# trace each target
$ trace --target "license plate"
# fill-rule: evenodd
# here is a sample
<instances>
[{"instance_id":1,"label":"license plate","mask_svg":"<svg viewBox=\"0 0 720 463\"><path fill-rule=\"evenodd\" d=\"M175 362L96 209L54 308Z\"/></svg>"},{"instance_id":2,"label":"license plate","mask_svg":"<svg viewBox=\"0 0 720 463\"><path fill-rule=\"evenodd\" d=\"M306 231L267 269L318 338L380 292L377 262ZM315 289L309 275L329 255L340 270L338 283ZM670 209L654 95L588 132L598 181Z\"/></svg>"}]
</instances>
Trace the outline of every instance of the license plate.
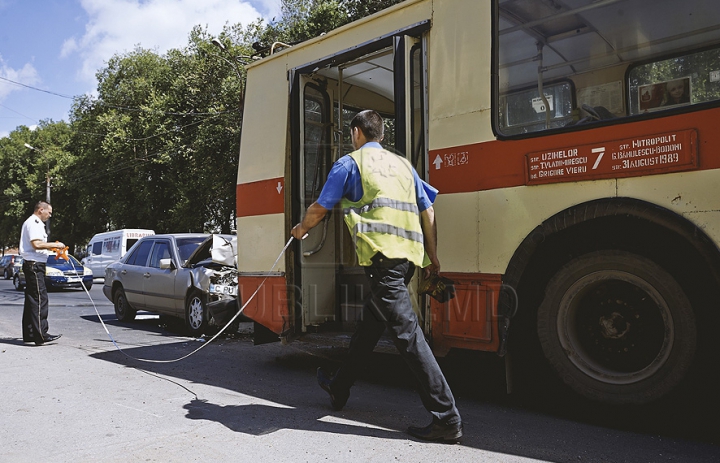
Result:
<instances>
[{"instance_id":1,"label":"license plate","mask_svg":"<svg viewBox=\"0 0 720 463\"><path fill-rule=\"evenodd\" d=\"M233 296L237 296L237 286L221 285L215 284L211 284L209 289L210 293L217 294L229 295Z\"/></svg>"},{"instance_id":2,"label":"license plate","mask_svg":"<svg viewBox=\"0 0 720 463\"><path fill-rule=\"evenodd\" d=\"M68 277L67 280L68 283L71 283L80 282L80 278L78 277Z\"/></svg>"}]
</instances>

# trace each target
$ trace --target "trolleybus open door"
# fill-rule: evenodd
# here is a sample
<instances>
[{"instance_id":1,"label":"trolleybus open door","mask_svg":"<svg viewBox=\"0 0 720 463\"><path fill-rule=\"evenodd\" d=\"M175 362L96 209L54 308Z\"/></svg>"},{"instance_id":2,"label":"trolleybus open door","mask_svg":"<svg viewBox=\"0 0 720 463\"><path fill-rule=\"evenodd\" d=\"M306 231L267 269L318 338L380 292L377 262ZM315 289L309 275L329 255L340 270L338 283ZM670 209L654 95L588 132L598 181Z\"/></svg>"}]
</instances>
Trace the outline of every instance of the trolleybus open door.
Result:
<instances>
[{"instance_id":1,"label":"trolleybus open door","mask_svg":"<svg viewBox=\"0 0 720 463\"><path fill-rule=\"evenodd\" d=\"M427 25L422 25L415 29L416 37L397 32L360 47L348 50L292 71L292 113L295 119L292 124L292 223L298 223L309 205L318 198L333 162L343 155L352 151L349 134L349 122L359 110L372 109L380 113L386 121L386 134L382 146L410 160L421 176L426 178L427 100L424 41L421 36ZM368 289L363 270L357 264L353 243L344 225L340 211L336 210L312 231L300 245L293 264L293 282L299 289L296 293L302 302L294 305L295 332L310 330L314 326L322 330L345 329L359 319L363 297ZM423 320L425 308L415 305Z\"/></svg>"},{"instance_id":2,"label":"trolleybus open door","mask_svg":"<svg viewBox=\"0 0 720 463\"><path fill-rule=\"evenodd\" d=\"M293 164L297 170L293 187L294 207L300 207L294 214L299 220L308 206L317 200L324 184L333 161L332 102L326 81L321 79L313 79L313 75L299 75L298 80L299 89L295 98L300 100L296 106L299 140L294 150L299 155L293 159ZM296 257L295 268L299 271L302 302L302 314L294 314L296 319L301 318L302 331L309 326L318 325L335 320L335 248L336 224L330 212L322 222L308 233L308 237L301 241Z\"/></svg>"}]
</instances>

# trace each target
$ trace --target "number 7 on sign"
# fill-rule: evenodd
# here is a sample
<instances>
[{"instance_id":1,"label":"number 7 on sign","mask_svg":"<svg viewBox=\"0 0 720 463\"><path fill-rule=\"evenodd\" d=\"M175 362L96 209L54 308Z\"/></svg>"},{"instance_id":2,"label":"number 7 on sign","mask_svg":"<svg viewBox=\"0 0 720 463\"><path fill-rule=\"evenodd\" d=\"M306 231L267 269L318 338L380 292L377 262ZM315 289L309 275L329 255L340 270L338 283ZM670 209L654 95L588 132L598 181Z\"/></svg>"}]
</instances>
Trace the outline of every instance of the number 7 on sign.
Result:
<instances>
[{"instance_id":1,"label":"number 7 on sign","mask_svg":"<svg viewBox=\"0 0 720 463\"><path fill-rule=\"evenodd\" d=\"M598 157L597 157L593 166L592 170L598 169L597 168L600 162L603 157L605 151L605 147L601 147L599 148L594 148L590 151L593 153L599 153Z\"/></svg>"}]
</instances>

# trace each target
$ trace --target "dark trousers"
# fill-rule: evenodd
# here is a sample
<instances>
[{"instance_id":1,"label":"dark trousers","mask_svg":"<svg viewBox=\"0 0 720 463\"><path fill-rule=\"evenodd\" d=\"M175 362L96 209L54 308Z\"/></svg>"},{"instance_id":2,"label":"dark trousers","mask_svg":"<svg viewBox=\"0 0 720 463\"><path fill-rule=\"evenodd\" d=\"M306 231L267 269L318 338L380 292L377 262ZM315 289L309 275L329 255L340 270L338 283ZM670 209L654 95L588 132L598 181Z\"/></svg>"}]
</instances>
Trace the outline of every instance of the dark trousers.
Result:
<instances>
[{"instance_id":1,"label":"dark trousers","mask_svg":"<svg viewBox=\"0 0 720 463\"><path fill-rule=\"evenodd\" d=\"M365 273L370 281L371 293L364 303L363 317L351 339L347 357L338 371L333 381L339 388L349 389L357 377L359 368L366 362L384 331L388 328L398 351L418 381L423 405L433 416L435 421L450 424L461 421L452 393L419 325L417 317L413 309L407 286L415 270L415 265L404 259L389 259L378 253L373 259L373 265L365 268Z\"/></svg>"},{"instance_id":2,"label":"dark trousers","mask_svg":"<svg viewBox=\"0 0 720 463\"><path fill-rule=\"evenodd\" d=\"M23 339L26 341L43 341L46 337L48 333L48 299L47 290L45 282L46 264L38 262L24 261L22 267L26 282L25 291L24 308L22 322L22 327Z\"/></svg>"}]
</instances>

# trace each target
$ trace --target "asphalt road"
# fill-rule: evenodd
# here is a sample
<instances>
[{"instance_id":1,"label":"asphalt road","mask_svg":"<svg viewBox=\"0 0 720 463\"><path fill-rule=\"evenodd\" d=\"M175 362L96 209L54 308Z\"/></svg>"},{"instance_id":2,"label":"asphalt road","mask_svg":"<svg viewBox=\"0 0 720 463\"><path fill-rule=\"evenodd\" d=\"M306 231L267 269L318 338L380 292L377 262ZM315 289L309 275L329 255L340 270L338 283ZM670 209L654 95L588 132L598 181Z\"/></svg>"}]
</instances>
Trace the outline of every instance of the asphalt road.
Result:
<instances>
[{"instance_id":1,"label":"asphalt road","mask_svg":"<svg viewBox=\"0 0 720 463\"><path fill-rule=\"evenodd\" d=\"M327 396L314 381L317 366L334 367L343 350L305 343L252 345L250 324L244 324L234 337L222 337L183 361L171 363L140 362L127 356L165 361L182 357L207 342L183 336L178 330L161 326L157 316L141 312L134 323L118 323L98 283L90 291L92 301L82 290L50 293L50 332L64 334L57 342L40 347L22 343L20 333L23 296L7 281L0 279L0 385L4 398L0 403L0 462L138 462L239 461L266 462L443 462L448 461L497 462L715 462L720 461L719 401L709 399L701 387L663 404L641 407L609 407L590 404L560 389L530 397L505 394L504 363L494 355L455 354L441 360L464 419L465 436L460 446L418 442L403 432L408 425L429 422L405 366L397 355L375 354L372 368L358 381L343 412L331 410ZM93 301L120 350L111 342L95 312Z\"/></svg>"}]
</instances>

